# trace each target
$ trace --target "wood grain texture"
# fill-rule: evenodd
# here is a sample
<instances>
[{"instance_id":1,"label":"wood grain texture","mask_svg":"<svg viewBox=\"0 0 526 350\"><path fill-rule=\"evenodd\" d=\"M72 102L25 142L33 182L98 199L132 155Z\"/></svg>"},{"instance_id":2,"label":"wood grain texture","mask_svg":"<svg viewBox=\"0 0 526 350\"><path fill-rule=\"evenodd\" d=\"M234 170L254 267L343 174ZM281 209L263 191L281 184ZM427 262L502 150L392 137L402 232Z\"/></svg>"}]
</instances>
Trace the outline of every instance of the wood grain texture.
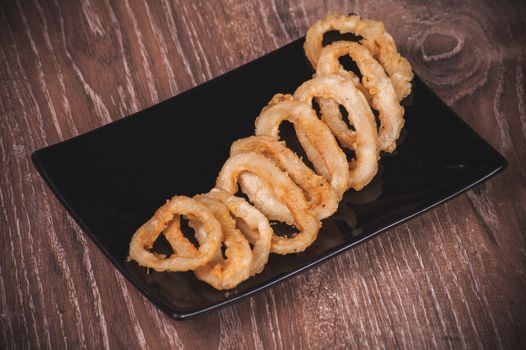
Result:
<instances>
[{"instance_id":1,"label":"wood grain texture","mask_svg":"<svg viewBox=\"0 0 526 350\"><path fill-rule=\"evenodd\" d=\"M222 1L4 0L0 6L0 349L44 348L49 349L69 348L257 348L526 348L526 4L521 1L313 1ZM152 105L254 59L303 35L310 24L330 12L354 13L384 21L416 71L461 117L509 160L509 167L503 174L436 209L276 287L226 309L191 321L177 322L164 315L129 284L76 225L42 181L29 159L32 151L82 133Z\"/></svg>"}]
</instances>

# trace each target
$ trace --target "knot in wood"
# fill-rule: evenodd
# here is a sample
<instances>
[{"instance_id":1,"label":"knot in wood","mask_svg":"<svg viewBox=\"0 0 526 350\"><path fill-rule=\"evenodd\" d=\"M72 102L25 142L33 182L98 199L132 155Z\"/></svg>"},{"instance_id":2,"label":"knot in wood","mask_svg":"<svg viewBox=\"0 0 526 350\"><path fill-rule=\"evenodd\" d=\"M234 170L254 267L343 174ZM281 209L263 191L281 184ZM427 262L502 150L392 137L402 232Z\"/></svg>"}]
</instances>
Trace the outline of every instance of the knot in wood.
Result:
<instances>
[{"instance_id":1,"label":"knot in wood","mask_svg":"<svg viewBox=\"0 0 526 350\"><path fill-rule=\"evenodd\" d=\"M421 41L421 47L423 58L425 62L437 61L451 58L461 52L464 47L464 37L452 30L437 30L435 27L425 33Z\"/></svg>"}]
</instances>

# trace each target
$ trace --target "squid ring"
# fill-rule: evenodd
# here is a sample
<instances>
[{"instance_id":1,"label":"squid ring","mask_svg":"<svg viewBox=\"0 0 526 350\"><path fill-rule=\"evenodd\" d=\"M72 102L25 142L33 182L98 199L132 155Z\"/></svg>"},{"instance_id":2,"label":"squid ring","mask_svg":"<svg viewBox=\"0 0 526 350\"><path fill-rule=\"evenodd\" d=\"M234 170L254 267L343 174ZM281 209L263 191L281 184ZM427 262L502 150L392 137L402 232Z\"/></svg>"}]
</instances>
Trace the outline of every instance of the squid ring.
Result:
<instances>
[{"instance_id":1,"label":"squid ring","mask_svg":"<svg viewBox=\"0 0 526 350\"><path fill-rule=\"evenodd\" d=\"M286 254L303 251L316 239L321 224L308 204L302 191L289 177L289 176L275 165L272 161L257 153L253 152L241 153L232 156L226 161L221 170L216 181L216 187L234 195L238 190L238 182L241 174L247 173L251 173L259 177L271 191L273 196L287 207L294 219L294 226L300 231L291 236L290 238L273 234L271 251L278 254ZM264 213L266 214L263 207L258 206L258 202L254 201L254 205Z\"/></svg>"},{"instance_id":2,"label":"squid ring","mask_svg":"<svg viewBox=\"0 0 526 350\"><path fill-rule=\"evenodd\" d=\"M231 147L230 155L234 155L239 153L254 152L261 154L275 162L278 167L287 173L294 182L303 190L308 203L320 220L328 217L336 211L339 203L339 199L327 181L307 167L295 153L285 146L283 142L275 141L268 137L264 136L253 136L235 141ZM240 184L243 191L251 198L257 195L249 185L243 182L244 177L250 173L240 175ZM287 207L286 209L290 217L286 222L292 224L294 220ZM260 184L256 184L256 188L264 186L264 182ZM257 176L255 176L256 181L261 182Z\"/></svg>"},{"instance_id":3,"label":"squid ring","mask_svg":"<svg viewBox=\"0 0 526 350\"><path fill-rule=\"evenodd\" d=\"M280 140L279 132L279 128L282 122L286 120L293 124L298 138L308 158L314 166L315 170L329 182L339 199L341 198L348 187L349 175L349 166L345 155L327 125L319 120L315 112L310 106L295 99L290 95L276 94L268 105L263 110L256 120L255 124L256 128L255 134L268 136L277 141Z\"/></svg>"},{"instance_id":4,"label":"squid ring","mask_svg":"<svg viewBox=\"0 0 526 350\"><path fill-rule=\"evenodd\" d=\"M323 34L330 31L336 30L343 34L349 32L364 38L359 42L365 46L380 63L384 68L392 82L399 101L400 101L411 92L411 82L413 75L411 67L408 61L397 52L395 43L391 35L385 31L384 25L380 22L376 21L359 19L361 17L354 15L349 16L339 15L328 15L326 18L315 23L307 32L304 48L307 56L313 67L316 68L322 49Z\"/></svg>"},{"instance_id":5,"label":"squid ring","mask_svg":"<svg viewBox=\"0 0 526 350\"><path fill-rule=\"evenodd\" d=\"M130 245L128 261L134 260L141 266L148 267L160 272L167 271L184 271L193 270L211 260L219 249L223 232L220 224L209 209L204 205L194 199L183 196L175 196L155 212L154 216L139 228L133 235ZM199 222L202 226L202 233L196 236L200 245L195 255L189 256L179 255L174 247L174 254L168 257L149 251L160 234L164 230L171 224L174 218L178 225L180 215L187 216L189 220ZM174 229L171 234L177 234Z\"/></svg>"},{"instance_id":6,"label":"squid ring","mask_svg":"<svg viewBox=\"0 0 526 350\"><path fill-rule=\"evenodd\" d=\"M248 241L240 231L236 228L236 224L227 207L222 203L214 199L208 195L196 195L194 198L209 208L220 223L224 233L224 237L223 242L226 248L225 250L226 260L223 256L219 248L215 256L211 261L204 265L197 268L194 272L197 278L211 285L218 290L230 289L236 286L250 276L250 268L252 263L253 257ZM193 227L197 230L201 230L202 224L197 223L198 227Z\"/></svg>"},{"instance_id":7,"label":"squid ring","mask_svg":"<svg viewBox=\"0 0 526 350\"><path fill-rule=\"evenodd\" d=\"M347 110L349 120L356 131L352 132L341 118L337 120L327 120L328 115L323 117L326 123L341 143L355 152L356 157L351 161L349 182L348 186L358 191L370 182L377 172L379 155L378 136L374 116L364 96L357 90L352 81L348 80L337 75L331 75L323 77L317 77L305 82L296 90L294 97L310 105L315 97L326 99L333 99Z\"/></svg>"},{"instance_id":8,"label":"squid ring","mask_svg":"<svg viewBox=\"0 0 526 350\"><path fill-rule=\"evenodd\" d=\"M349 72L344 69L339 62L338 58L344 55L349 54L356 63L363 77L362 82L369 94L372 107L379 111L380 127L378 136L381 149L386 151L391 152L396 148L396 142L404 123L403 115L404 111L398 100L391 81L387 76L382 66L376 61L367 48L355 42L340 41L324 47L321 51L316 70L316 76L324 76L335 74L346 77ZM337 104L332 100L324 100L319 102L322 114L335 113L340 113ZM341 116L331 117L341 119ZM328 106L328 104L333 104L333 106Z\"/></svg>"},{"instance_id":9,"label":"squid ring","mask_svg":"<svg viewBox=\"0 0 526 350\"><path fill-rule=\"evenodd\" d=\"M231 194L214 187L207 195L207 196L225 204L231 213L236 219L236 223L239 229L246 235L248 240L253 246L252 253L253 257L250 266L249 271L250 277L261 272L268 260L271 248L273 231L267 218L257 209L251 205L244 199Z\"/></svg>"}]
</instances>

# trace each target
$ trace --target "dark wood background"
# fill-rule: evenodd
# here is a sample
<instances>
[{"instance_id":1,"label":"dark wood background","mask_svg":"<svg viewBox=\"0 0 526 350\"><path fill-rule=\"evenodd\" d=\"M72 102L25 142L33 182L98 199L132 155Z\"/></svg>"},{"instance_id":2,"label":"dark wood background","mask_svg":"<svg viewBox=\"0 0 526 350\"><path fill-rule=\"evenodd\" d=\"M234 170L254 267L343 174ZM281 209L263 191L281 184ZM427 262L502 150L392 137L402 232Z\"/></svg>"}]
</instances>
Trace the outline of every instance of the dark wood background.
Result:
<instances>
[{"instance_id":1,"label":"dark wood background","mask_svg":"<svg viewBox=\"0 0 526 350\"><path fill-rule=\"evenodd\" d=\"M526 346L526 9L524 1L290 1L133 1L1 0L0 13L0 348L215 348L345 348L513 348ZM34 150L72 137L149 106L250 61L303 35L310 24L330 12L353 13L384 21L416 71L454 110L510 161L506 172L448 203L287 282L226 309L190 321L177 322L164 315L123 278L66 213L34 169L29 157Z\"/></svg>"}]
</instances>

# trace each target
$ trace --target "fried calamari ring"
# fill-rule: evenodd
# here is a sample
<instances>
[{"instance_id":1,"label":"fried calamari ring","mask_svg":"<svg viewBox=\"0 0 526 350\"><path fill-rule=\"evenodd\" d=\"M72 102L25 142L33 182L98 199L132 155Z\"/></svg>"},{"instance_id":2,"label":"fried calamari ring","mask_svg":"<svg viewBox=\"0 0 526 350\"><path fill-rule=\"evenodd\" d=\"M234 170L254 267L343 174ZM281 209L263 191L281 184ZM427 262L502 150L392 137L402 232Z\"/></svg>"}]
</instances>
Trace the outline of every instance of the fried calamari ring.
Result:
<instances>
[{"instance_id":1,"label":"fried calamari ring","mask_svg":"<svg viewBox=\"0 0 526 350\"><path fill-rule=\"evenodd\" d=\"M279 132L279 128L282 122L287 121L291 122L294 126L297 136L309 159L317 172L323 176L330 184L335 192L339 200L348 187L349 175L349 167L346 156L337 143L333 135L329 129L323 122L319 120L315 112L310 106L295 99L290 95L276 94L268 105L262 111L256 120L255 124L256 128L255 134L268 136L275 140L280 140Z\"/></svg>"},{"instance_id":2,"label":"fried calamari ring","mask_svg":"<svg viewBox=\"0 0 526 350\"><path fill-rule=\"evenodd\" d=\"M273 232L268 220L260 211L248 203L245 199L238 197L219 189L214 188L206 195L221 202L226 205L230 212L236 219L236 223L239 229L243 228L242 232L246 235L248 240L253 246L252 252L253 258L251 263L249 272L251 276L261 272L268 260L271 247ZM242 227L238 224L242 222Z\"/></svg>"},{"instance_id":3,"label":"fried calamari ring","mask_svg":"<svg viewBox=\"0 0 526 350\"><path fill-rule=\"evenodd\" d=\"M155 212L154 216L139 228L133 236L130 245L128 261L134 260L141 266L148 267L160 272L165 271L184 271L193 270L211 260L215 255L219 248L223 232L220 224L208 208L194 199L182 196L175 196ZM182 215L193 221L196 221L202 224L203 233L196 236L200 245L195 255L188 256L182 255L178 255L174 247L174 254L166 258L164 255L154 253L149 251L160 234L164 230L169 226L174 219L179 223L179 215ZM171 234L177 234L176 230L172 230ZM174 241L173 235L170 240Z\"/></svg>"},{"instance_id":4,"label":"fried calamari ring","mask_svg":"<svg viewBox=\"0 0 526 350\"><path fill-rule=\"evenodd\" d=\"M215 288L219 290L229 289L233 288L250 276L251 268L253 257L248 241L240 231L236 228L236 224L225 204L217 200L206 194L193 197L209 208L220 223L224 233L224 237L223 242L226 248L225 251L226 260L223 256L219 248L214 258L206 264L197 268L194 272L197 278L211 285ZM203 224L197 223L198 227L194 227L198 232Z\"/></svg>"},{"instance_id":5,"label":"fried calamari ring","mask_svg":"<svg viewBox=\"0 0 526 350\"><path fill-rule=\"evenodd\" d=\"M350 122L356 131L352 132L342 119L336 120L324 120L334 134L342 144L355 152L355 158L351 161L349 181L348 186L358 191L370 182L377 172L379 155L378 136L374 116L364 96L359 92L351 81L336 75L317 77L302 84L294 94L295 98L310 105L315 97L326 99L332 99L345 108Z\"/></svg>"},{"instance_id":6,"label":"fried calamari ring","mask_svg":"<svg viewBox=\"0 0 526 350\"><path fill-rule=\"evenodd\" d=\"M363 37L360 43L365 46L380 63L384 68L392 82L399 101L400 101L411 92L411 82L413 75L411 67L408 61L397 52L395 43L391 35L385 31L384 25L380 22L368 20L361 20L359 16L328 15L326 18L315 23L308 31L306 37L304 46L306 55L314 68L317 67L318 60L320 56L322 48L323 35L329 31L336 30L343 34L350 33Z\"/></svg>"},{"instance_id":7,"label":"fried calamari ring","mask_svg":"<svg viewBox=\"0 0 526 350\"><path fill-rule=\"evenodd\" d=\"M273 234L271 251L278 254L286 254L303 251L316 239L321 224L308 204L302 191L289 177L289 176L275 165L272 161L257 153L253 152L236 154L232 156L226 161L221 170L216 181L216 187L234 195L238 190L238 181L242 173L251 173L259 177L272 192L273 196L287 207L294 219L294 225L299 231L290 238ZM257 208L265 213L263 208ZM257 203L253 204L258 207Z\"/></svg>"},{"instance_id":8,"label":"fried calamari ring","mask_svg":"<svg viewBox=\"0 0 526 350\"><path fill-rule=\"evenodd\" d=\"M391 152L396 148L396 142L404 123L403 115L404 110L399 103L391 81L387 76L381 65L376 61L367 48L357 43L344 41L340 42L336 42L323 48L317 64L316 72L316 76L325 76L335 74L346 77L349 72L344 69L339 62L338 58L348 54L356 63L362 75L362 82L371 97L371 106L379 112L380 126L378 136L381 149L386 151ZM340 113L336 102L332 100L324 100L320 102L320 107L322 114ZM341 119L341 116L333 116L332 119L336 118Z\"/></svg>"},{"instance_id":9,"label":"fried calamari ring","mask_svg":"<svg viewBox=\"0 0 526 350\"><path fill-rule=\"evenodd\" d=\"M327 181L322 177L315 173L301 161L301 159L281 142L275 141L271 138L266 136L252 136L234 142L231 147L230 154L232 155L249 152L255 152L261 154L275 162L278 167L285 171L289 176L303 191L309 205L315 212L319 220L329 217L337 210L339 199ZM243 185L243 179L247 174L241 174L240 179L240 184L243 191L251 198L257 195L247 184ZM286 222L293 223L294 220L290 211L286 208L291 218ZM262 187L264 183L256 185ZM254 177L260 181L258 177Z\"/></svg>"}]
</instances>

